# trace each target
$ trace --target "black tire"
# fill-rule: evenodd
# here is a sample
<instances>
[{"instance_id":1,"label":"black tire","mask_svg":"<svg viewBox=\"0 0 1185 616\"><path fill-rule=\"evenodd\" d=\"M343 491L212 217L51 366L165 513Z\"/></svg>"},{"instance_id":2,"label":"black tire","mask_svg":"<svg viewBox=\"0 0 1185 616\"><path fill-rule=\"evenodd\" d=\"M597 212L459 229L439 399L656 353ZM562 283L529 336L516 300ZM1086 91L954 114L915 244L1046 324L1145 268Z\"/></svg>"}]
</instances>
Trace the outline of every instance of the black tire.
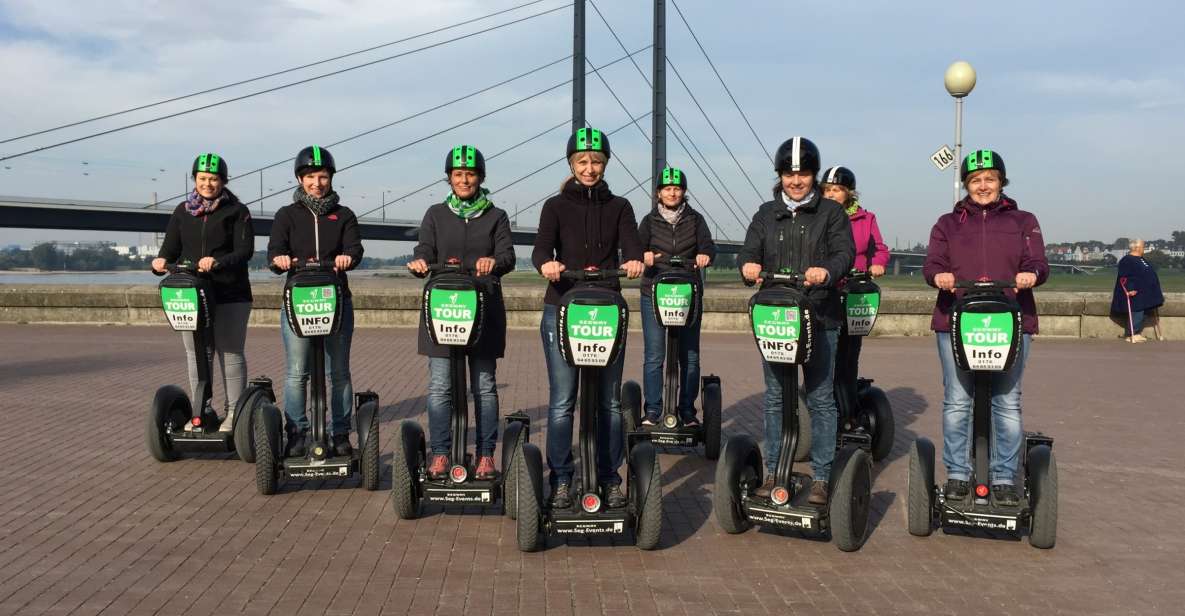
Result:
<instances>
[{"instance_id":1,"label":"black tire","mask_svg":"<svg viewBox=\"0 0 1185 616\"><path fill-rule=\"evenodd\" d=\"M269 402L262 405L254 415L254 436L255 468L257 491L262 495L272 495L277 491L279 479L280 434L281 428L280 411Z\"/></svg>"},{"instance_id":2,"label":"black tire","mask_svg":"<svg viewBox=\"0 0 1185 616\"><path fill-rule=\"evenodd\" d=\"M517 518L518 505L517 494L518 475L517 470L517 459L522 454L518 451L527 440L528 425L522 425L518 432L511 430L509 426L503 431L502 448L502 497L503 513L512 520Z\"/></svg>"},{"instance_id":3,"label":"black tire","mask_svg":"<svg viewBox=\"0 0 1185 616\"><path fill-rule=\"evenodd\" d=\"M891 452L893 447L895 434L895 423L891 404L883 390L876 387L871 387L863 402L862 408L869 416L872 440L871 455L873 461L880 461L886 458Z\"/></svg>"},{"instance_id":4,"label":"black tire","mask_svg":"<svg viewBox=\"0 0 1185 616\"><path fill-rule=\"evenodd\" d=\"M867 452L859 448L853 448L838 477L833 477L829 508L832 538L841 551L850 552L860 549L867 537L871 492L871 459Z\"/></svg>"},{"instance_id":5,"label":"black tire","mask_svg":"<svg viewBox=\"0 0 1185 616\"><path fill-rule=\"evenodd\" d=\"M420 499L416 483L418 477L409 466L404 433L406 423L411 420L406 420L398 425L391 467L392 471L392 480L391 499L393 508L400 519L408 520L418 518L420 507ZM411 452L422 467L425 462L423 443L422 439L417 447L418 451Z\"/></svg>"},{"instance_id":6,"label":"black tire","mask_svg":"<svg viewBox=\"0 0 1185 616\"><path fill-rule=\"evenodd\" d=\"M233 419L234 423L233 437L236 453L244 463L255 463L254 432L254 416L260 406L266 402L274 402L268 398L264 389L249 385L240 403Z\"/></svg>"},{"instance_id":7,"label":"black tire","mask_svg":"<svg viewBox=\"0 0 1185 616\"><path fill-rule=\"evenodd\" d=\"M1056 462L1052 449L1046 445L1037 445L1028 451L1028 480L1032 513L1030 525L1029 542L1034 547L1044 549L1054 548L1056 542L1058 506L1058 482Z\"/></svg>"},{"instance_id":8,"label":"black tire","mask_svg":"<svg viewBox=\"0 0 1185 616\"><path fill-rule=\"evenodd\" d=\"M168 437L169 427L182 428L192 415L191 405L188 397L182 389L173 385L167 385L157 390L149 410L146 428L146 444L151 455L159 462L167 462L176 460L180 457Z\"/></svg>"},{"instance_id":9,"label":"black tire","mask_svg":"<svg viewBox=\"0 0 1185 616\"><path fill-rule=\"evenodd\" d=\"M639 462L646 464L649 457L650 472L649 483L643 496L639 497L637 526L635 530L636 544L639 549L646 550L652 550L657 547L661 536L662 516L662 503L661 470L657 454L652 444L647 443L645 451L639 449L638 454ZM629 488L630 492L639 491L642 486L631 482ZM630 472L631 480L635 479L636 473Z\"/></svg>"},{"instance_id":10,"label":"black tire","mask_svg":"<svg viewBox=\"0 0 1185 616\"><path fill-rule=\"evenodd\" d=\"M380 436L379 431L379 415L377 407L371 415L371 420L365 443L360 443L361 450L360 459L360 468L363 486L367 491L375 491L379 488L381 476L379 461ZM365 404L373 404L371 401Z\"/></svg>"},{"instance_id":11,"label":"black tire","mask_svg":"<svg viewBox=\"0 0 1185 616\"><path fill-rule=\"evenodd\" d=\"M761 481L761 454L752 438L746 435L738 435L730 438L723 449L721 459L716 465L715 484L715 492L713 498L713 509L718 522L727 533L734 534L745 532L752 527L752 523L744 514L741 507L742 484L749 484Z\"/></svg>"},{"instance_id":12,"label":"black tire","mask_svg":"<svg viewBox=\"0 0 1185 616\"><path fill-rule=\"evenodd\" d=\"M812 442L811 421L809 410L806 404L805 395L800 389L797 412L799 420L799 435L797 447L794 458L794 462L804 462L810 460L810 451Z\"/></svg>"},{"instance_id":13,"label":"black tire","mask_svg":"<svg viewBox=\"0 0 1185 616\"><path fill-rule=\"evenodd\" d=\"M535 468L541 468L541 456L537 447L527 444L515 451L517 459L513 464L517 473L516 487L517 501L517 516L516 520L517 542L520 551L527 552L538 551L542 545L540 536L542 517L542 504L538 496L541 492L542 475L535 477L526 459L527 456L533 456L536 460Z\"/></svg>"},{"instance_id":14,"label":"black tire","mask_svg":"<svg viewBox=\"0 0 1185 616\"><path fill-rule=\"evenodd\" d=\"M717 382L712 382L704 386L702 396L703 422L703 436L705 457L709 460L717 460L720 454L721 446L721 418L722 398L721 385Z\"/></svg>"},{"instance_id":15,"label":"black tire","mask_svg":"<svg viewBox=\"0 0 1185 616\"><path fill-rule=\"evenodd\" d=\"M640 385L636 382L631 380L626 382L622 385L620 397L620 406L623 417L623 432L628 433L637 430L641 423L642 419L642 394Z\"/></svg>"},{"instance_id":16,"label":"black tire","mask_svg":"<svg viewBox=\"0 0 1185 616\"><path fill-rule=\"evenodd\" d=\"M933 528L934 464L933 446L927 440L919 439L911 445L909 455L909 470L907 482L907 520L908 530L911 535L923 537L931 535Z\"/></svg>"}]
</instances>

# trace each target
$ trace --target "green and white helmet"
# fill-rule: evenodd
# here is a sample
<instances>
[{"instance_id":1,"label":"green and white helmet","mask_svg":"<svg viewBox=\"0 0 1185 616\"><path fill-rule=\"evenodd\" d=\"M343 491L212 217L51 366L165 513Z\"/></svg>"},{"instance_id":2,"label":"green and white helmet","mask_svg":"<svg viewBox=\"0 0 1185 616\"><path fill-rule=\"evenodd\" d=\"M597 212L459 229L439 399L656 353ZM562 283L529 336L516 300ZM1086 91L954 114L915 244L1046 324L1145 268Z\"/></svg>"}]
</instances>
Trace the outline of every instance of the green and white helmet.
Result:
<instances>
[{"instance_id":1,"label":"green and white helmet","mask_svg":"<svg viewBox=\"0 0 1185 616\"><path fill-rule=\"evenodd\" d=\"M608 136L600 130L589 127L587 128L580 128L569 137L566 150L566 157L570 159L572 155L578 152L583 152L590 151L603 153L607 159L610 158L611 154Z\"/></svg>"},{"instance_id":2,"label":"green and white helmet","mask_svg":"<svg viewBox=\"0 0 1185 616\"><path fill-rule=\"evenodd\" d=\"M479 177L484 179L486 170L484 157L478 149L470 145L458 145L450 150L446 157L445 166L445 172L448 174L455 169L473 169Z\"/></svg>"},{"instance_id":3,"label":"green and white helmet","mask_svg":"<svg viewBox=\"0 0 1185 616\"><path fill-rule=\"evenodd\" d=\"M981 149L973 151L964 158L960 167L960 181L965 184L969 175L974 172L984 170L998 170L1002 185L1007 185L1007 178L1005 164L1002 157L995 151L987 149Z\"/></svg>"},{"instance_id":4,"label":"green and white helmet","mask_svg":"<svg viewBox=\"0 0 1185 616\"><path fill-rule=\"evenodd\" d=\"M657 183L657 189L661 189L667 186L677 186L685 190L687 189L687 179L685 173L680 169L667 166L663 169L661 174Z\"/></svg>"},{"instance_id":5,"label":"green and white helmet","mask_svg":"<svg viewBox=\"0 0 1185 616\"><path fill-rule=\"evenodd\" d=\"M213 153L204 153L196 157L193 163L192 170L192 176L195 177L198 172L204 172L218 175L224 182L228 179L228 169L225 160L217 154Z\"/></svg>"}]
</instances>

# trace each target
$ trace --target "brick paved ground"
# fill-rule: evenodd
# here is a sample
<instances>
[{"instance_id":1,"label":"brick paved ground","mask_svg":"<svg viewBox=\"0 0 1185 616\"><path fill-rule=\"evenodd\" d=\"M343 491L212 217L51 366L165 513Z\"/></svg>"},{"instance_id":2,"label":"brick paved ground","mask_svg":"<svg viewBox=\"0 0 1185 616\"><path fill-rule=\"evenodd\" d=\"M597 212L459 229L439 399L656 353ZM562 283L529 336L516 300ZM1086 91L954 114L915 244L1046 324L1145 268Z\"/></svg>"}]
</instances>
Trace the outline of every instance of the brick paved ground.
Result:
<instances>
[{"instance_id":1,"label":"brick paved ground","mask_svg":"<svg viewBox=\"0 0 1185 616\"><path fill-rule=\"evenodd\" d=\"M550 542L544 553L520 554L511 520L475 508L454 516L431 508L420 521L397 521L388 502L389 469L381 492L361 491L356 480L289 485L276 497L257 496L251 467L223 455L159 465L144 451L144 414L156 385L184 380L180 342L161 328L4 325L0 335L0 614L537 614L643 614L1178 613L1185 602L1185 535L1180 528L1185 432L1179 383L1184 344L1125 345L1115 341L1041 340L1034 348L1026 381L1026 427L1055 435L1061 485L1059 542L1053 551L1038 551L1021 542L939 534L924 539L908 536L903 519L908 445L916 434L939 438L940 380L932 339L871 339L865 346L864 372L887 388L897 419L897 440L890 460L876 468L874 530L862 552L844 554L828 543L766 531L726 536L710 514L713 466L701 457L663 454L665 525L660 549L646 554L629 545ZM392 426L398 419L424 418L425 362L414 354L413 330L363 329L354 338L355 387L376 389L383 403L383 464L390 464ZM759 432L760 369L750 340L740 335L705 335L704 366L724 378L725 432ZM524 409L533 417L532 440L542 442L546 382L537 332L513 331L500 375L503 410ZM277 329L251 329L248 347L251 374L282 375ZM630 347L626 374L639 374L640 344Z\"/></svg>"}]
</instances>

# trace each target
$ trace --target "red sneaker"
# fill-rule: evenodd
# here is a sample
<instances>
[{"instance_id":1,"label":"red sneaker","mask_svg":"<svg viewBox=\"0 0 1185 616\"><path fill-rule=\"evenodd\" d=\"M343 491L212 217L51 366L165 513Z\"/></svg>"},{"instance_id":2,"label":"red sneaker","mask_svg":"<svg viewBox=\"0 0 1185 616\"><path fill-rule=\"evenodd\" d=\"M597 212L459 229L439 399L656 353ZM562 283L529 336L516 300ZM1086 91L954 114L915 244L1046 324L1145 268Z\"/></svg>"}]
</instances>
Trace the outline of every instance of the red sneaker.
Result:
<instances>
[{"instance_id":1,"label":"red sneaker","mask_svg":"<svg viewBox=\"0 0 1185 616\"><path fill-rule=\"evenodd\" d=\"M494 479L496 476L496 471L493 456L479 456L475 476L476 479L485 480Z\"/></svg>"},{"instance_id":2,"label":"red sneaker","mask_svg":"<svg viewBox=\"0 0 1185 616\"><path fill-rule=\"evenodd\" d=\"M442 479L446 477L449 464L449 459L448 455L434 454L429 459L428 474L431 479Z\"/></svg>"}]
</instances>

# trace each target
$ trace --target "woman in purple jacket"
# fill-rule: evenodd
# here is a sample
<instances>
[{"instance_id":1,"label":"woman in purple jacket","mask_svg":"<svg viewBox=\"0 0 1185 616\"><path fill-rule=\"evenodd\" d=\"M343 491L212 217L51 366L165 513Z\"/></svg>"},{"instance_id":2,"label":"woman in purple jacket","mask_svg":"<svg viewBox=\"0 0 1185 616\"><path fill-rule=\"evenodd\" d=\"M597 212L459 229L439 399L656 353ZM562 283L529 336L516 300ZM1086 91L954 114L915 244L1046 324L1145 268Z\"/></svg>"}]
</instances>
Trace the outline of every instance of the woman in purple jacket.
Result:
<instances>
[{"instance_id":1,"label":"woman in purple jacket","mask_svg":"<svg viewBox=\"0 0 1185 616\"><path fill-rule=\"evenodd\" d=\"M947 499L966 499L971 473L969 435L972 420L973 382L971 373L956 368L950 339L952 306L960 292L953 289L958 280L1015 280L1015 289L1007 292L1015 297L1022 311L1022 349L1010 370L993 375L991 400L993 433L990 478L993 499L1000 505L1015 506L1019 500L1014 480L1023 434L1021 419L1021 381L1032 335L1037 333L1037 314L1032 288L1045 282L1049 274L1040 227L1034 214L1018 209L1016 202L1001 192L1008 183L1004 162L998 153L984 149L971 152L962 162L959 173L968 196L954 205L954 211L941 216L932 228L923 272L927 283L940 289L930 326L936 333L938 352L943 372L944 392L943 410L944 462L948 478L944 490Z\"/></svg>"}]
</instances>

